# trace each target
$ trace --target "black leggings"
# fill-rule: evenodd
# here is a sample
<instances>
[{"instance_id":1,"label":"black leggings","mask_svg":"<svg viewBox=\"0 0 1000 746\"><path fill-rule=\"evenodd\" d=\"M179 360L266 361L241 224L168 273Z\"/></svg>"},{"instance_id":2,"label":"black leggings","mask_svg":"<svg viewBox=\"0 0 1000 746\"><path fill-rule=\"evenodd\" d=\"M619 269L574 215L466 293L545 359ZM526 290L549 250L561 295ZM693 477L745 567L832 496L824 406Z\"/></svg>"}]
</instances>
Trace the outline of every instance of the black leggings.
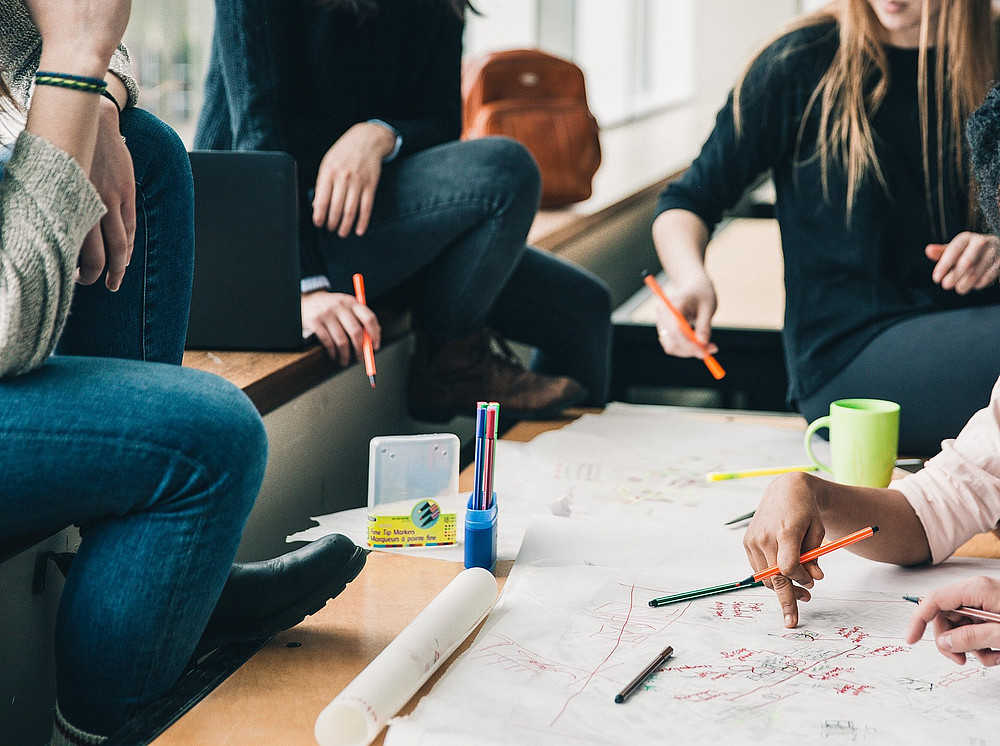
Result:
<instances>
[{"instance_id":1,"label":"black leggings","mask_svg":"<svg viewBox=\"0 0 1000 746\"><path fill-rule=\"evenodd\" d=\"M899 453L908 456L929 456L938 452L942 440L955 437L974 413L988 404L992 388L1000 375L1000 306L990 305L927 314L907 319L888 328L871 341L854 359L817 391L799 402L800 411L810 421L829 412L830 403L838 399L859 397L891 400L901 404Z\"/></svg>"}]
</instances>

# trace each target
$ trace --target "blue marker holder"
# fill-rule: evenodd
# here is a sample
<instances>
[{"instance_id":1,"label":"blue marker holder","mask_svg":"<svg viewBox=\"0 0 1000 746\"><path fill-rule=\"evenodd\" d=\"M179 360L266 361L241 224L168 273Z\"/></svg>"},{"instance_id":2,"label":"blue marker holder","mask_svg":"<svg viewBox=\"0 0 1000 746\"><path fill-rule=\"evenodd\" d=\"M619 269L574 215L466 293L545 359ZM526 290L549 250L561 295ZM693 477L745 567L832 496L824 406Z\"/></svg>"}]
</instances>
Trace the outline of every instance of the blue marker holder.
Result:
<instances>
[{"instance_id":1,"label":"blue marker holder","mask_svg":"<svg viewBox=\"0 0 1000 746\"><path fill-rule=\"evenodd\" d=\"M492 572L495 568L497 552L497 493L493 493L492 506L486 510L476 510L472 508L472 498L470 495L465 515L464 562L465 568L480 567Z\"/></svg>"}]
</instances>

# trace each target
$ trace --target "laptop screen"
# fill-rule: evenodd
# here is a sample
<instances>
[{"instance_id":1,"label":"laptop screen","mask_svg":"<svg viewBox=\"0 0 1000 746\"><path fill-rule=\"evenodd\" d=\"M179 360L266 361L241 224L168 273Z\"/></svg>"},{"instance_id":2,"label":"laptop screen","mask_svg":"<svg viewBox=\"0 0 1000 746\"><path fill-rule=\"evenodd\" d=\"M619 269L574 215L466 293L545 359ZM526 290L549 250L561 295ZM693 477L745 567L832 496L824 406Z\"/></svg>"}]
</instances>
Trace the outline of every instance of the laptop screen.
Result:
<instances>
[{"instance_id":1,"label":"laptop screen","mask_svg":"<svg viewBox=\"0 0 1000 746\"><path fill-rule=\"evenodd\" d=\"M296 163L287 153L243 151L194 151L189 154L194 178L195 206L195 263L187 347L204 349L293 350L302 347L305 339L301 322L298 209Z\"/></svg>"}]
</instances>

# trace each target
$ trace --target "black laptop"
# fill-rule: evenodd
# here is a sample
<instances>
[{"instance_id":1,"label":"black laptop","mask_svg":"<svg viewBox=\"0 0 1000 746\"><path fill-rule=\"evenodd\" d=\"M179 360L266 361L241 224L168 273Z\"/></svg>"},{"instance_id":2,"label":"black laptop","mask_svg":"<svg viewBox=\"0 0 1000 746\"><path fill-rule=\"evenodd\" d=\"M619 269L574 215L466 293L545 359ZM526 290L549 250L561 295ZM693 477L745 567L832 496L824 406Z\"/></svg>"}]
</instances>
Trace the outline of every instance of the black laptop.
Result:
<instances>
[{"instance_id":1,"label":"black laptop","mask_svg":"<svg viewBox=\"0 0 1000 746\"><path fill-rule=\"evenodd\" d=\"M194 178L195 206L195 260L191 307L186 347L194 349L243 350L296 350L306 343L301 322L298 209L296 163L288 153L241 151L194 151L189 154Z\"/></svg>"}]
</instances>

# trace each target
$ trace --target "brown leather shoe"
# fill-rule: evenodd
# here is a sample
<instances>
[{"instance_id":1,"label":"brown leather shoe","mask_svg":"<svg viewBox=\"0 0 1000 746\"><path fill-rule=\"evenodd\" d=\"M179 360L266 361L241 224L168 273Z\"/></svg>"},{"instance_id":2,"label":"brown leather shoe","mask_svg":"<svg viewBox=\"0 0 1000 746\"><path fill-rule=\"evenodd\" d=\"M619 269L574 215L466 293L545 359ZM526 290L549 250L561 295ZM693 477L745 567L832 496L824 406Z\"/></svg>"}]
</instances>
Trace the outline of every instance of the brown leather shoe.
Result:
<instances>
[{"instance_id":1,"label":"brown leather shoe","mask_svg":"<svg viewBox=\"0 0 1000 746\"><path fill-rule=\"evenodd\" d=\"M471 336L446 342L438 352L431 357L425 334L417 332L417 346L410 364L408 402L410 414L417 419L434 422L444 422L459 414L474 416L477 401L495 401L499 403L502 416L518 419L544 419L553 417L584 399L588 393L579 383L569 377L548 375L525 370L506 343L487 328Z\"/></svg>"}]
</instances>

